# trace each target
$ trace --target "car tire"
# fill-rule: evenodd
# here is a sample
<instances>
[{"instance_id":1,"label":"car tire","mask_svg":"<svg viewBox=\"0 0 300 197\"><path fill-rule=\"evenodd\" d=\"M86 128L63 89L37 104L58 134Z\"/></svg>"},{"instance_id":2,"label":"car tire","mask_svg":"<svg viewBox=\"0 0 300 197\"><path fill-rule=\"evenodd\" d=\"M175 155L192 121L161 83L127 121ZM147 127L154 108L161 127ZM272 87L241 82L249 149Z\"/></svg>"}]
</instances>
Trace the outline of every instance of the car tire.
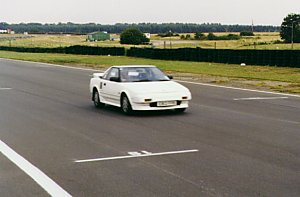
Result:
<instances>
[{"instance_id":1,"label":"car tire","mask_svg":"<svg viewBox=\"0 0 300 197\"><path fill-rule=\"evenodd\" d=\"M185 112L186 108L178 108L176 109L175 110L176 113L181 113Z\"/></svg>"},{"instance_id":2,"label":"car tire","mask_svg":"<svg viewBox=\"0 0 300 197\"><path fill-rule=\"evenodd\" d=\"M93 93L93 98L94 106L97 108L102 108L104 105L105 104L100 101L100 96L98 91L96 89Z\"/></svg>"},{"instance_id":3,"label":"car tire","mask_svg":"<svg viewBox=\"0 0 300 197\"><path fill-rule=\"evenodd\" d=\"M121 96L121 109L123 113L127 115L131 115L133 111L129 100L127 96L124 94Z\"/></svg>"}]
</instances>

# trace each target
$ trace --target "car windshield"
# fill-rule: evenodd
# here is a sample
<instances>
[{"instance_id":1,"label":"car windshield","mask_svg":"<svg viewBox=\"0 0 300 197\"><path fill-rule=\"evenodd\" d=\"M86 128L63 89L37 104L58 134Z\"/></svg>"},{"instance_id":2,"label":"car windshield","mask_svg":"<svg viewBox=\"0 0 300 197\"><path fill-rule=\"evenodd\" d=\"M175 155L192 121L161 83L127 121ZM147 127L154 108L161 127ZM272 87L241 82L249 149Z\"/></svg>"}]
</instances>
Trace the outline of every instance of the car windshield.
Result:
<instances>
[{"instance_id":1,"label":"car windshield","mask_svg":"<svg viewBox=\"0 0 300 197\"><path fill-rule=\"evenodd\" d=\"M123 67L125 68L120 68L120 72L121 82L139 82L158 81L169 81L170 79L159 69L155 67Z\"/></svg>"}]
</instances>

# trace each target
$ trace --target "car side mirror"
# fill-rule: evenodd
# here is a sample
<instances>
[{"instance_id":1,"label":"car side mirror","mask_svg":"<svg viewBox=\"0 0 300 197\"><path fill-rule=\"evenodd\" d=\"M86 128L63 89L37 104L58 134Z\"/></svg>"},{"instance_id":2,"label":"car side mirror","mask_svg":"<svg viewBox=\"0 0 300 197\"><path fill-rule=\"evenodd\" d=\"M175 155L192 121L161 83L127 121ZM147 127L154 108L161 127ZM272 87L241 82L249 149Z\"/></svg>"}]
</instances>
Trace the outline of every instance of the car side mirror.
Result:
<instances>
[{"instance_id":1,"label":"car side mirror","mask_svg":"<svg viewBox=\"0 0 300 197\"><path fill-rule=\"evenodd\" d=\"M173 76L169 75L168 76L168 77L171 81L173 78Z\"/></svg>"},{"instance_id":2,"label":"car side mirror","mask_svg":"<svg viewBox=\"0 0 300 197\"><path fill-rule=\"evenodd\" d=\"M104 73L95 73L94 72L93 77L95 78L99 77L97 78L103 78Z\"/></svg>"},{"instance_id":3,"label":"car side mirror","mask_svg":"<svg viewBox=\"0 0 300 197\"><path fill-rule=\"evenodd\" d=\"M118 77L110 77L110 81L119 82L120 82L120 78Z\"/></svg>"}]
</instances>

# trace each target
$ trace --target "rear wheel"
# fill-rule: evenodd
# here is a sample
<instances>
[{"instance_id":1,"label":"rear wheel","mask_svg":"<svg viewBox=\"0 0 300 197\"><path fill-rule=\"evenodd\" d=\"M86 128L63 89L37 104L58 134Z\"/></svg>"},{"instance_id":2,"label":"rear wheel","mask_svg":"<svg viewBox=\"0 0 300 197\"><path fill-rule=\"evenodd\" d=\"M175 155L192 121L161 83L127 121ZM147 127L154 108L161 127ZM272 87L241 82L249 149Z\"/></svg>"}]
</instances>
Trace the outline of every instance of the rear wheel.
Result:
<instances>
[{"instance_id":1,"label":"rear wheel","mask_svg":"<svg viewBox=\"0 0 300 197\"><path fill-rule=\"evenodd\" d=\"M133 111L129 100L127 96L126 95L122 95L121 100L121 108L123 113L128 114L126 115L132 114L132 110Z\"/></svg>"},{"instance_id":2,"label":"rear wheel","mask_svg":"<svg viewBox=\"0 0 300 197\"><path fill-rule=\"evenodd\" d=\"M104 105L105 104L101 102L100 99L99 93L96 89L93 93L93 98L94 106L97 108L102 108Z\"/></svg>"}]
</instances>

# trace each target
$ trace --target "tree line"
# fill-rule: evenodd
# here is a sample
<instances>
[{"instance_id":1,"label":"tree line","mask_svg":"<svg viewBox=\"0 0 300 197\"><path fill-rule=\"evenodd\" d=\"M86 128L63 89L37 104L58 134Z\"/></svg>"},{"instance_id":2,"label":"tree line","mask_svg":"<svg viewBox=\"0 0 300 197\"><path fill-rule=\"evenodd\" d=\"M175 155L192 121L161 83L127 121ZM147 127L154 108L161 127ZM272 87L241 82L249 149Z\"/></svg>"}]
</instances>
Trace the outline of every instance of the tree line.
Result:
<instances>
[{"instance_id":1,"label":"tree line","mask_svg":"<svg viewBox=\"0 0 300 197\"><path fill-rule=\"evenodd\" d=\"M154 33L164 33L169 32L184 33L207 32L233 32L252 31L252 27L255 32L280 32L280 26L268 26L260 25L256 26L246 25L225 25L218 23L205 23L201 24L187 23L164 23L160 24L156 23L141 23L135 24L121 23L117 23L113 25L107 25L92 23L82 24L70 23L72 22L64 23L51 24L33 23L29 23L9 24L1 21L0 25L0 29L11 29L18 33L28 32L29 33L60 33L81 34L85 34L98 31L105 31L109 33L120 33L126 29L131 28L136 28L143 32Z\"/></svg>"}]
</instances>

